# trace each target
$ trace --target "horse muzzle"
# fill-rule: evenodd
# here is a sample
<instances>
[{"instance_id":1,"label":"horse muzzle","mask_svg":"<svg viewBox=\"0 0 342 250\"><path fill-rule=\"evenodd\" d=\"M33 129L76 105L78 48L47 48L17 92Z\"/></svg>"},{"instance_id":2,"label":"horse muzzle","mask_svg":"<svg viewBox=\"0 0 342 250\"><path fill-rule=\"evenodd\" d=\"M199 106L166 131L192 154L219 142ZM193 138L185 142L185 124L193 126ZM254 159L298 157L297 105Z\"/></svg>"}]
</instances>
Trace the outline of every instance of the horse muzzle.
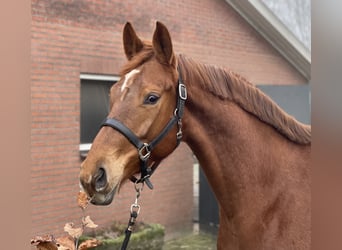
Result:
<instances>
[{"instance_id":1,"label":"horse muzzle","mask_svg":"<svg viewBox=\"0 0 342 250\"><path fill-rule=\"evenodd\" d=\"M106 170L104 168L100 167L95 174L91 177L86 178L86 177L81 175L80 178L80 189L87 193L90 198L90 202L95 205L109 205L113 200L114 196L116 192L116 186L112 188L110 186L108 182Z\"/></svg>"},{"instance_id":2,"label":"horse muzzle","mask_svg":"<svg viewBox=\"0 0 342 250\"><path fill-rule=\"evenodd\" d=\"M113 190L108 193L95 193L92 197L90 202L95 205L110 205L113 200L116 192L116 188L113 189Z\"/></svg>"}]
</instances>

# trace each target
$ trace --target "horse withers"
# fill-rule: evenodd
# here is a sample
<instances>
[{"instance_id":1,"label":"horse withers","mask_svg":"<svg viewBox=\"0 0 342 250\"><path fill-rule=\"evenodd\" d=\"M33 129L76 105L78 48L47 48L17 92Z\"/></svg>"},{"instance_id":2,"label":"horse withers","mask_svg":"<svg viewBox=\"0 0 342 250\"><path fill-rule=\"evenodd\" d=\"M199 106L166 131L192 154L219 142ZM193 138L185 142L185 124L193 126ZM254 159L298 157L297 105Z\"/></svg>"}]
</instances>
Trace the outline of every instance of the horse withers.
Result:
<instances>
[{"instance_id":1,"label":"horse withers","mask_svg":"<svg viewBox=\"0 0 342 250\"><path fill-rule=\"evenodd\" d=\"M150 177L160 162L173 152L181 140L188 144L198 159L218 201L220 213L220 222L217 246L222 249L310 249L311 233L311 199L310 176L311 127L300 123L280 109L272 100L241 76L225 69L199 63L182 55L176 55L173 50L172 42L168 29L161 23L157 21L152 42L142 41L137 35L130 23L125 24L123 35L124 50L128 61L122 68L120 81L110 89L110 110L107 118L94 140L87 157L81 166L80 179L81 186L95 205L109 205L122 184L129 179L139 182L144 182L152 188Z\"/></svg>"}]
</instances>

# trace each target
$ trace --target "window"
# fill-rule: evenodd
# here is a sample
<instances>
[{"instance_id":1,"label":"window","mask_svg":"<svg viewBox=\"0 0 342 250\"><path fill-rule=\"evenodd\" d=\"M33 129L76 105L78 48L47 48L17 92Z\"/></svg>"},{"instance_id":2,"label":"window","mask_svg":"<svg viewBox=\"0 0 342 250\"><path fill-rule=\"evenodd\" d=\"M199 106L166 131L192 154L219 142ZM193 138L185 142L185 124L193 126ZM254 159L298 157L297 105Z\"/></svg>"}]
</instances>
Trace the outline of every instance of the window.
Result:
<instances>
[{"instance_id":1,"label":"window","mask_svg":"<svg viewBox=\"0 0 342 250\"><path fill-rule=\"evenodd\" d=\"M311 102L310 98L311 92L309 84L305 84L301 85L258 85L257 87L269 96L285 111L294 117L301 122L307 124L311 124L311 114L310 116L311 108Z\"/></svg>"},{"instance_id":2,"label":"window","mask_svg":"<svg viewBox=\"0 0 342 250\"><path fill-rule=\"evenodd\" d=\"M108 114L109 102L109 92L112 85L116 83L119 79L119 77L113 76L109 76L89 74L80 74L81 87L80 108L81 108L80 115L80 152L82 157L85 157L91 146L91 144L96 135L99 130L101 123Z\"/></svg>"}]
</instances>

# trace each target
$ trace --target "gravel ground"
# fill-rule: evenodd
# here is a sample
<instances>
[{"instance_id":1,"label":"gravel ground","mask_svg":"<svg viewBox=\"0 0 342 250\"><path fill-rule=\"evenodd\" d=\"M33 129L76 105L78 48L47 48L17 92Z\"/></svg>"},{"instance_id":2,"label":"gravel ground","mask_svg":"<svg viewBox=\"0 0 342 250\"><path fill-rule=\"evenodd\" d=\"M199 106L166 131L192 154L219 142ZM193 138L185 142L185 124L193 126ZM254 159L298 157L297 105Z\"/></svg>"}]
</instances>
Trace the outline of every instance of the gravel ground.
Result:
<instances>
[{"instance_id":1,"label":"gravel ground","mask_svg":"<svg viewBox=\"0 0 342 250\"><path fill-rule=\"evenodd\" d=\"M214 235L203 233L199 233L197 234L193 234L187 235L181 238L179 238L165 242L165 244L163 248L163 250L177 250L181 249L198 250L216 250L216 238Z\"/></svg>"}]
</instances>

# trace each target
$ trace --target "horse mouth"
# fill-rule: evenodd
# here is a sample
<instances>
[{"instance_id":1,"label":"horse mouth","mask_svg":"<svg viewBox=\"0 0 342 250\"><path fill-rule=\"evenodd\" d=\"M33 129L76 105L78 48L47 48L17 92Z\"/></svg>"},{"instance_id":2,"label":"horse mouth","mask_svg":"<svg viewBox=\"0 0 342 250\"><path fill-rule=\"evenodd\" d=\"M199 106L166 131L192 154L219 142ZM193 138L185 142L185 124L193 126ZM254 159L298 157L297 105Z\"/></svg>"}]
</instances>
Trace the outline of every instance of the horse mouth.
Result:
<instances>
[{"instance_id":1,"label":"horse mouth","mask_svg":"<svg viewBox=\"0 0 342 250\"><path fill-rule=\"evenodd\" d=\"M94 205L107 205L111 204L114 198L116 191L117 188L115 186L110 192L106 193L95 193L92 197L90 202Z\"/></svg>"}]
</instances>

